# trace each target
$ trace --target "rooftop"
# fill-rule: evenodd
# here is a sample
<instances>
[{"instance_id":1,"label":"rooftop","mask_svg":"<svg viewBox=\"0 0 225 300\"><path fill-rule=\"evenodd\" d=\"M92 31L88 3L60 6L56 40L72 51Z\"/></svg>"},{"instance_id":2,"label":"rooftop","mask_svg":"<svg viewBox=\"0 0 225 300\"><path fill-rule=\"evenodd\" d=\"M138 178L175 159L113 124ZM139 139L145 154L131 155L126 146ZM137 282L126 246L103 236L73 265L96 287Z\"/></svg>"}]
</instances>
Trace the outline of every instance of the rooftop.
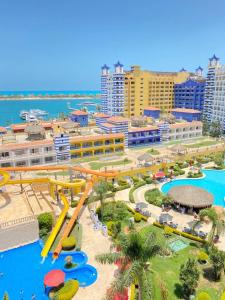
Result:
<instances>
[{"instance_id":1,"label":"rooftop","mask_svg":"<svg viewBox=\"0 0 225 300\"><path fill-rule=\"evenodd\" d=\"M96 113L94 116L98 118L109 118L110 116L106 114L102 113Z\"/></svg>"},{"instance_id":2,"label":"rooftop","mask_svg":"<svg viewBox=\"0 0 225 300\"><path fill-rule=\"evenodd\" d=\"M141 128L131 127L131 130L130 128L129 133L141 132L144 131L157 130L159 129L158 126L148 126L144 127L139 127Z\"/></svg>"},{"instance_id":3,"label":"rooftop","mask_svg":"<svg viewBox=\"0 0 225 300\"><path fill-rule=\"evenodd\" d=\"M192 109L180 108L175 108L171 110L171 112L175 112L188 113L201 113L201 111Z\"/></svg>"},{"instance_id":4,"label":"rooftop","mask_svg":"<svg viewBox=\"0 0 225 300\"><path fill-rule=\"evenodd\" d=\"M88 115L88 113L84 111L78 110L73 111L71 114L73 115L77 115L77 116L81 115L86 116L84 115Z\"/></svg>"},{"instance_id":5,"label":"rooftop","mask_svg":"<svg viewBox=\"0 0 225 300\"><path fill-rule=\"evenodd\" d=\"M183 122L181 123L169 124L170 129L171 128L181 128L185 127L198 126L202 126L202 122L200 121L194 121L190 122Z\"/></svg>"},{"instance_id":6,"label":"rooftop","mask_svg":"<svg viewBox=\"0 0 225 300\"><path fill-rule=\"evenodd\" d=\"M108 119L107 121L109 122L116 123L128 122L129 120L129 119L119 116L113 116L109 118Z\"/></svg>"},{"instance_id":7,"label":"rooftop","mask_svg":"<svg viewBox=\"0 0 225 300\"><path fill-rule=\"evenodd\" d=\"M183 186L178 186L172 187L168 193L169 197L170 195L176 204L177 203L181 205L196 208L205 208L211 206L213 203L214 198L213 195L204 189L195 186L187 185L181 185Z\"/></svg>"},{"instance_id":8,"label":"rooftop","mask_svg":"<svg viewBox=\"0 0 225 300\"><path fill-rule=\"evenodd\" d=\"M119 138L124 138L124 134L122 133L117 133L113 134L102 134L91 136L85 136L71 137L70 140L72 143L76 142L80 142L80 141L84 142L89 141L93 141L106 139Z\"/></svg>"},{"instance_id":9,"label":"rooftop","mask_svg":"<svg viewBox=\"0 0 225 300\"><path fill-rule=\"evenodd\" d=\"M101 125L108 128L116 128L116 126L112 124L108 123L102 123Z\"/></svg>"}]
</instances>

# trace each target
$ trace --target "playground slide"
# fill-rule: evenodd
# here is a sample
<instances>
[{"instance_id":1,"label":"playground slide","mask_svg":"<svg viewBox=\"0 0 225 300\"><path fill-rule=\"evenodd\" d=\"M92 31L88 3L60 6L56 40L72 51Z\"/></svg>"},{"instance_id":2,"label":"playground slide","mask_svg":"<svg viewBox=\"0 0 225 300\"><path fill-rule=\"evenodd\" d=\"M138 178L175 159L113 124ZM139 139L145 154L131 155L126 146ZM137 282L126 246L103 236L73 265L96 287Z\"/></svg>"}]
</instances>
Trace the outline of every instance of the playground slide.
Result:
<instances>
[{"instance_id":1,"label":"playground slide","mask_svg":"<svg viewBox=\"0 0 225 300\"><path fill-rule=\"evenodd\" d=\"M56 259L57 259L62 249L61 242L62 244L63 239L64 239L69 236L70 233L78 216L81 209L85 201L88 196L90 190L91 190L95 180L93 177L92 179L88 181L84 192L80 199L78 204L71 218L64 231L56 248L54 251L53 258Z\"/></svg>"},{"instance_id":2,"label":"playground slide","mask_svg":"<svg viewBox=\"0 0 225 300\"><path fill-rule=\"evenodd\" d=\"M67 199L64 194L60 192L59 195L64 205L64 207L49 237L45 244L43 249L42 250L41 255L42 257L46 257L47 256L50 249L58 233L62 226L64 220L66 216L67 212L69 208L69 204L67 200Z\"/></svg>"}]
</instances>

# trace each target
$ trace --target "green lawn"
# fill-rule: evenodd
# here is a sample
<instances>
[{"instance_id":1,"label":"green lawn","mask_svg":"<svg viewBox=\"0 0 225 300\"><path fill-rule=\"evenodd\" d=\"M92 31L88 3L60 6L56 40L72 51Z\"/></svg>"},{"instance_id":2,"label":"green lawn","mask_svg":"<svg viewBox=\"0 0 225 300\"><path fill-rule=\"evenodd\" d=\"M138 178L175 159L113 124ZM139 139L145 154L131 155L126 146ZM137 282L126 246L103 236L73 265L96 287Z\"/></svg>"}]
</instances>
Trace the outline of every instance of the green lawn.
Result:
<instances>
[{"instance_id":1,"label":"green lawn","mask_svg":"<svg viewBox=\"0 0 225 300\"><path fill-rule=\"evenodd\" d=\"M161 153L157 150L153 148L150 149L146 152L152 155L157 155Z\"/></svg>"},{"instance_id":2,"label":"green lawn","mask_svg":"<svg viewBox=\"0 0 225 300\"><path fill-rule=\"evenodd\" d=\"M192 144L186 144L185 146L188 148L196 148L205 147L217 144L219 144L222 142L213 140L209 140L207 141L203 141L198 143Z\"/></svg>"},{"instance_id":3,"label":"green lawn","mask_svg":"<svg viewBox=\"0 0 225 300\"><path fill-rule=\"evenodd\" d=\"M161 300L160 289L160 281L164 282L168 290L168 300L174 300L183 299L182 294L181 286L179 280L179 272L181 264L185 263L188 258L196 258L198 253L201 248L201 245L187 239L183 239L190 244L189 246L182 250L175 253L169 257L162 257L158 256L154 257L151 261L151 269L152 271L149 275L149 280L151 280L153 288L153 300ZM219 297L222 293L225 288L225 285L223 279L221 282L217 283L208 280L201 276L199 283L198 291L205 291L209 293L213 300L219 300ZM151 232L155 232L159 238L163 238L163 230L152 225L144 228L141 231L142 234L146 235ZM179 238L175 235L172 235L170 239ZM202 271L203 268L200 264L198 268ZM206 266L209 267L209 265Z\"/></svg>"},{"instance_id":4,"label":"green lawn","mask_svg":"<svg viewBox=\"0 0 225 300\"><path fill-rule=\"evenodd\" d=\"M103 167L113 166L120 165L126 165L132 163L132 161L128 159L129 160L123 161L125 160L121 160L112 162L90 162L89 164L91 168L91 169L96 170L97 170Z\"/></svg>"}]
</instances>

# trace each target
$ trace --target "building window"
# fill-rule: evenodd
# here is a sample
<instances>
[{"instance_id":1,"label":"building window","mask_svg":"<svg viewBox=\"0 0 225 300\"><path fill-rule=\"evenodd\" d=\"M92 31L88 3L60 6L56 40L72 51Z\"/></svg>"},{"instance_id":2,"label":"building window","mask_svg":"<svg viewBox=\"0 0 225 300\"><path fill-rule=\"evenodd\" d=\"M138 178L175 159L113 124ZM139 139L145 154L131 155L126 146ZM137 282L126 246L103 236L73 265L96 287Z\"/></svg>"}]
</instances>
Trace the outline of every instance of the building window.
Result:
<instances>
[{"instance_id":1,"label":"building window","mask_svg":"<svg viewBox=\"0 0 225 300\"><path fill-rule=\"evenodd\" d=\"M2 152L1 155L1 157L9 157L9 152Z\"/></svg>"}]
</instances>

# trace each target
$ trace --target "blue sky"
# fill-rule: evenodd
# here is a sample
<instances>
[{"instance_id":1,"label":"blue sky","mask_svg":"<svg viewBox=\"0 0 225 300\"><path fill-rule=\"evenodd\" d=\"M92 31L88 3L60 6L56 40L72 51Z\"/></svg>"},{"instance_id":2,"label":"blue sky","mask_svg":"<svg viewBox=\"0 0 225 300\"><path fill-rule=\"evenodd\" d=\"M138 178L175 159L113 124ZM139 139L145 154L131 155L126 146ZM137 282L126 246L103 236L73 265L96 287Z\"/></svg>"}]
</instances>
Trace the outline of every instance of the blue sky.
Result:
<instances>
[{"instance_id":1,"label":"blue sky","mask_svg":"<svg viewBox=\"0 0 225 300\"><path fill-rule=\"evenodd\" d=\"M139 64L144 69L168 71L175 71L184 67L189 70L193 70L199 65L207 68L208 58L215 53L225 64L225 4L224 0L117 0L110 1L104 0L0 0L0 90L26 90L99 89L99 76L101 64L107 63L111 66L119 59L128 69L130 65Z\"/></svg>"}]
</instances>

